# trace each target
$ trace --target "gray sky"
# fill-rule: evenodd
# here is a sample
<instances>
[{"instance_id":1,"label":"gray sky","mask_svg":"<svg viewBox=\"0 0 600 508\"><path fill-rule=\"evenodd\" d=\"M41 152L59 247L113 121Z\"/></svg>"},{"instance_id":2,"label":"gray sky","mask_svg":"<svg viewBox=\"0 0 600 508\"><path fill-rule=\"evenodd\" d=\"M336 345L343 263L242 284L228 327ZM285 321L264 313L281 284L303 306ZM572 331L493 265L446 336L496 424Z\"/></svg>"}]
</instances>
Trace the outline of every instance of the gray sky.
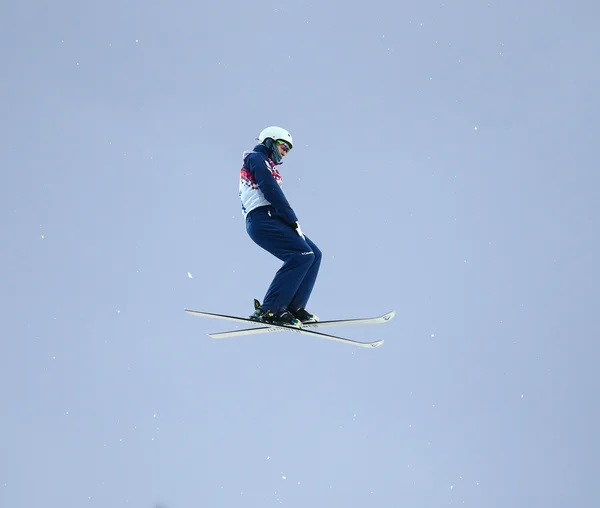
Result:
<instances>
[{"instance_id":1,"label":"gray sky","mask_svg":"<svg viewBox=\"0 0 600 508\"><path fill-rule=\"evenodd\" d=\"M523 1L291 2L19 2L8 0L1 7L0 186L2 283L0 361L0 506L10 508L199 507L437 507L454 505L478 508L597 506L598 438L598 216L598 89L599 7L593 2ZM253 244L245 232L237 193L242 151L252 148L261 129L274 123L292 131L296 145L282 168L284 189L305 231L323 251L322 269L308 309L324 319L369 316L396 309L399 315L388 325L330 330L358 340L386 339L380 349L366 351L284 332L215 342L205 335L238 325L187 316L183 307L248 316L254 299L262 297L280 263Z\"/></svg>"}]
</instances>

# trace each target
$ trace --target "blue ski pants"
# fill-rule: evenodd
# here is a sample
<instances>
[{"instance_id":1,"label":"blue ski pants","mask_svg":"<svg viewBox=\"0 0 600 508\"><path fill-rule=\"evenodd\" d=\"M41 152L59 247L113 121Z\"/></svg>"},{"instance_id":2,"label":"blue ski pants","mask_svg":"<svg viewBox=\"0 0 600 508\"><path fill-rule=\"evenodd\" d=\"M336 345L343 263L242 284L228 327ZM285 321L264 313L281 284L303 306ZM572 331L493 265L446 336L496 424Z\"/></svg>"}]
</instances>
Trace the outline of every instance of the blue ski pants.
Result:
<instances>
[{"instance_id":1,"label":"blue ski pants","mask_svg":"<svg viewBox=\"0 0 600 508\"><path fill-rule=\"evenodd\" d=\"M312 292L320 266L322 254L316 245L307 237L303 238L289 225L275 215L271 206L264 206L251 211L246 218L246 230L251 239L259 246L282 261L283 265L276 273L274 278L268 289L261 306L265 310L276 313L286 310L294 312L301 308L305 308Z\"/></svg>"}]
</instances>

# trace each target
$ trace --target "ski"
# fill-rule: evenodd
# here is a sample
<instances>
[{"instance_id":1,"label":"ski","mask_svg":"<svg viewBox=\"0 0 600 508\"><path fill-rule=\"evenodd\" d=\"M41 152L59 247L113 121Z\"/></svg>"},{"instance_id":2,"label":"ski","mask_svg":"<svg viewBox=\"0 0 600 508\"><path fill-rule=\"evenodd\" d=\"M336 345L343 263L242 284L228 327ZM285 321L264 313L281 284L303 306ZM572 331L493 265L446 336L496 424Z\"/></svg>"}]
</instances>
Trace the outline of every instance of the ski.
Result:
<instances>
[{"instance_id":1,"label":"ski","mask_svg":"<svg viewBox=\"0 0 600 508\"><path fill-rule=\"evenodd\" d=\"M314 331L303 328L297 328L292 326L269 324L266 328L274 328L277 330L293 332L314 337L338 342L365 348L375 348L381 346L385 341L381 340L370 342L363 342ZM188 309L184 309L185 312L191 315L232 321L244 323L261 324L249 318L212 313ZM213 334L208 334L213 338Z\"/></svg>"},{"instance_id":2,"label":"ski","mask_svg":"<svg viewBox=\"0 0 600 508\"><path fill-rule=\"evenodd\" d=\"M305 323L302 328L323 328L337 326L353 326L357 325L378 324L385 323L393 319L396 313L394 310L390 312L377 317L346 319L321 321L313 323ZM256 328L251 328L213 333L208 335L215 339L220 339L274 332L278 331L278 328L267 325ZM263 324L258 322L253 322L257 324Z\"/></svg>"}]
</instances>

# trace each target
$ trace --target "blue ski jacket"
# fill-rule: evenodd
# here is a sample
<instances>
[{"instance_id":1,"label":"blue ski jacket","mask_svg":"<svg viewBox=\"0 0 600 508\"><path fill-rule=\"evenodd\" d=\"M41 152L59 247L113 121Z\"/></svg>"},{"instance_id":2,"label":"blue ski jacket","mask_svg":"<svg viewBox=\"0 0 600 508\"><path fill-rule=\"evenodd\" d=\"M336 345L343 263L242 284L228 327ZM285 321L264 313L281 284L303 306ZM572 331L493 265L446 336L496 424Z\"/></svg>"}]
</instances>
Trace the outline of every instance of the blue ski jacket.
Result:
<instances>
[{"instance_id":1,"label":"blue ski jacket","mask_svg":"<svg viewBox=\"0 0 600 508\"><path fill-rule=\"evenodd\" d=\"M239 195L241 201L243 217L245 217L253 210L258 207L271 205L274 211L274 215L280 218L286 223L293 227L298 219L282 190L282 178L273 161L269 158L267 148L259 143L252 151L244 152L243 157L243 164L240 172Z\"/></svg>"}]
</instances>

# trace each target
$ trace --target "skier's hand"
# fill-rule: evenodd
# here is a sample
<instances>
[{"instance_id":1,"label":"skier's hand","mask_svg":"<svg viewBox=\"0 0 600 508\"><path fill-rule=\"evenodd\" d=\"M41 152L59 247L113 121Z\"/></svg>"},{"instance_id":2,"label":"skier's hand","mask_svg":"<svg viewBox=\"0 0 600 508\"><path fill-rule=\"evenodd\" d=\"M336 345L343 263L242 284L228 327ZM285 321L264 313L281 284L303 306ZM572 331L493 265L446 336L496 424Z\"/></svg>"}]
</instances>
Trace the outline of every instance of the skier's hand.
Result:
<instances>
[{"instance_id":1,"label":"skier's hand","mask_svg":"<svg viewBox=\"0 0 600 508\"><path fill-rule=\"evenodd\" d=\"M300 237L301 236L304 240L305 238L305 236L302 231L300 226L299 222L297 222L294 224L294 228Z\"/></svg>"}]
</instances>

